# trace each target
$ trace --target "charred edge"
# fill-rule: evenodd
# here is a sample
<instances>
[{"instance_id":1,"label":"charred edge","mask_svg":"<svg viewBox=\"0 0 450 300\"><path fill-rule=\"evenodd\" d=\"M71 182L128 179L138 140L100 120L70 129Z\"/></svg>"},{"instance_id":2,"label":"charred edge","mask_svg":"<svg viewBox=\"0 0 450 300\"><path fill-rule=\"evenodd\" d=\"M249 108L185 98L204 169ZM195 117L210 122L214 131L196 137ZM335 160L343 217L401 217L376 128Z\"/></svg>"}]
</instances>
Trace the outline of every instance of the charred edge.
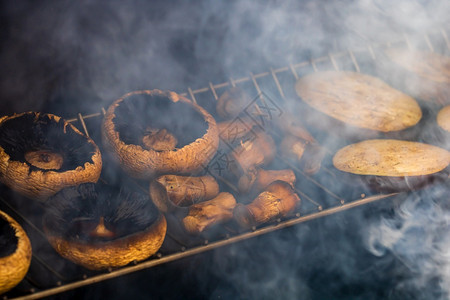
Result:
<instances>
[{"instance_id":1,"label":"charred edge","mask_svg":"<svg viewBox=\"0 0 450 300\"><path fill-rule=\"evenodd\" d=\"M84 167L86 162L93 163L92 157L96 151L95 145L89 141L86 137L79 133L71 126L65 126L65 122L60 119L56 120L45 114L26 113L20 116L6 120L0 124L0 146L10 158L11 160L18 161L25 163L29 166L29 173L42 170L26 161L25 154L30 151L43 150L53 151L63 156L63 163L60 169L51 171L59 172L63 172L74 169L80 166Z\"/></svg>"},{"instance_id":2,"label":"charred edge","mask_svg":"<svg viewBox=\"0 0 450 300\"><path fill-rule=\"evenodd\" d=\"M207 132L208 125L204 117L189 104L180 101L174 102L162 95L136 94L132 94L121 101L115 110L115 117L113 121L121 139L126 144L131 144L138 145L144 148L142 138L148 128L166 129L178 139L177 148L181 148L186 145L190 144Z\"/></svg>"},{"instance_id":3,"label":"charred edge","mask_svg":"<svg viewBox=\"0 0 450 300\"><path fill-rule=\"evenodd\" d=\"M0 258L9 256L13 254L17 249L18 245L18 238L16 235L16 231L6 219L1 215L0 216Z\"/></svg>"}]
</instances>

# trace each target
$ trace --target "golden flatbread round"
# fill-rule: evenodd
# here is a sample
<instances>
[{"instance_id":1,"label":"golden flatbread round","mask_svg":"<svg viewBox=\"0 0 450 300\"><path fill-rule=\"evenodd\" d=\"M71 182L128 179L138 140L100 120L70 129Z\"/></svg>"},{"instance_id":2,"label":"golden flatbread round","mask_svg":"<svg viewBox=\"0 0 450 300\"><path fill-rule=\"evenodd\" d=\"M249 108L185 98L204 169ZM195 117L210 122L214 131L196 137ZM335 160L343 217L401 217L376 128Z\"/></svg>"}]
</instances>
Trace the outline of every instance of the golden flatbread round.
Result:
<instances>
[{"instance_id":1,"label":"golden flatbread round","mask_svg":"<svg viewBox=\"0 0 450 300\"><path fill-rule=\"evenodd\" d=\"M326 71L311 74L303 77L298 80L295 87L298 96L313 108L335 119L350 125L360 128L383 132L399 131L416 125L420 120L422 116L422 111L415 99L393 88L381 80L371 76L355 72L333 71Z\"/></svg>"},{"instance_id":2,"label":"golden flatbread round","mask_svg":"<svg viewBox=\"0 0 450 300\"><path fill-rule=\"evenodd\" d=\"M445 130L449 132L450 132L450 105L446 106L440 110L437 116L437 122L440 127Z\"/></svg>"},{"instance_id":3,"label":"golden flatbread round","mask_svg":"<svg viewBox=\"0 0 450 300\"><path fill-rule=\"evenodd\" d=\"M345 172L362 175L388 176L393 177L418 176L428 175L442 171L449 165L450 159L450 153L446 150L432 145L416 142L387 139L373 139L349 145L339 150L333 157L333 165L338 169Z\"/></svg>"}]
</instances>

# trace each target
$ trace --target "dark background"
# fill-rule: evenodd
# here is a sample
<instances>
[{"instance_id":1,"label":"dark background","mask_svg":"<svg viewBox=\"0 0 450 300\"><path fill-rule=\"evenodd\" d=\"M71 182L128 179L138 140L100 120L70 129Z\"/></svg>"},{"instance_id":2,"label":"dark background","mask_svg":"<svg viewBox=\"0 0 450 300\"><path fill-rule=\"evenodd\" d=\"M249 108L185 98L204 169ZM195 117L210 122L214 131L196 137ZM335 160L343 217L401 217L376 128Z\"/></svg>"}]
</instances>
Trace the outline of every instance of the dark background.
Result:
<instances>
[{"instance_id":1,"label":"dark background","mask_svg":"<svg viewBox=\"0 0 450 300\"><path fill-rule=\"evenodd\" d=\"M335 51L369 43L385 41L402 32L420 33L439 26L448 26L449 6L445 1L282 1L137 1L0 1L0 115L31 110L49 112L69 118L75 117L77 113L95 113L125 93L140 89L167 89L179 92L206 86L209 82L218 83L234 78L305 60ZM397 242L385 243L375 250L366 245L373 224L382 226L385 219L400 225L420 215L436 214L437 208L419 209L420 205L413 205L408 219L389 204L375 204L307 223L298 226L127 276L75 290L53 297L57 299L83 298L96 299L323 299L445 299L448 295L444 287L449 275L440 269L442 254L423 246L423 233L399 231L411 244ZM432 226L424 232L435 237L441 233ZM436 221L446 220L447 214L441 214ZM387 226L396 235L395 227Z\"/></svg>"}]
</instances>

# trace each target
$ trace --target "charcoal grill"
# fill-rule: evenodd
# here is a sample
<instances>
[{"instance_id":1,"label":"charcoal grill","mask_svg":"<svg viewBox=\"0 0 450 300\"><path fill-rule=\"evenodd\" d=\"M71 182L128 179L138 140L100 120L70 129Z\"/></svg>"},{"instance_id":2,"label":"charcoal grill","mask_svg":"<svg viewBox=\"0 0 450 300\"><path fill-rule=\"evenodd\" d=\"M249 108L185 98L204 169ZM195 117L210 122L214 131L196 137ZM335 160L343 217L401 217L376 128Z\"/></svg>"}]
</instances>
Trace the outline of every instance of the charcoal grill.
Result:
<instances>
[{"instance_id":1,"label":"charcoal grill","mask_svg":"<svg viewBox=\"0 0 450 300\"><path fill-rule=\"evenodd\" d=\"M181 239L169 231L164 245L156 255L140 263L136 262L122 268L100 272L89 272L54 254L42 231L38 212L43 212L39 204L31 203L32 209L24 209L25 200L14 194L15 201L9 201L7 196L0 196L0 208L15 218L28 232L34 248L30 271L21 284L11 291L2 296L2 299L38 299L114 278L191 256L305 222L385 199L400 198L399 195L406 193L375 194L362 186L357 190L353 190L349 193L343 193L345 183L339 182L330 164L324 164L319 174L309 175L281 158L276 158L295 171L297 178L296 191L302 200L301 208L289 217L243 231L235 231L225 227L213 235L203 234L199 238ZM239 78L231 78L226 82L216 84L209 82L205 87L197 89L188 88L182 95L211 111L215 105L213 99L217 100L221 93L232 86L239 86L245 89L252 89L252 93L262 97L262 101L269 100L278 107L283 107L283 102L293 96L293 83L303 74L314 71L325 70L347 70L372 73L377 62L377 52L381 49L392 46L410 48L423 47L431 51L446 53L450 50L450 43L446 29L441 29L422 36L420 42L411 43L411 37L405 34L398 40L352 49L348 49L309 60L291 64L280 68L273 68L261 73L253 74ZM99 125L105 112L103 108L100 113L84 115L79 112L75 118L67 120L92 137L100 146L99 133L100 129ZM230 190L237 191L235 187L223 178L218 179ZM325 160L329 160L332 152L329 151ZM265 107L257 107L262 112ZM148 186L141 186L146 191ZM7 191L6 195L13 192Z\"/></svg>"}]
</instances>

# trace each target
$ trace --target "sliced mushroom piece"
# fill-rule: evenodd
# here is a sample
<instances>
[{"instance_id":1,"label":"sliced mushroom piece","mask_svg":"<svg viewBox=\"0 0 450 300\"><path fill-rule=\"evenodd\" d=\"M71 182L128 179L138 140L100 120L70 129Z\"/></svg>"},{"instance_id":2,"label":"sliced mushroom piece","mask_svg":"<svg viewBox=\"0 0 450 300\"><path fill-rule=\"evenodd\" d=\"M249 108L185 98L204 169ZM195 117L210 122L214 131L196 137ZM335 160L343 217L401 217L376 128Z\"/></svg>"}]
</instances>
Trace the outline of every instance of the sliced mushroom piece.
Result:
<instances>
[{"instance_id":1,"label":"sliced mushroom piece","mask_svg":"<svg viewBox=\"0 0 450 300\"><path fill-rule=\"evenodd\" d=\"M212 158L217 150L219 142L218 130L215 120L206 110L182 96L170 91L152 90L130 92L114 102L107 110L102 127L102 134L104 143L118 161L123 169L132 177L143 179L148 179L160 174L191 174L200 171ZM156 129L163 133L165 138L172 140L171 135L178 141L177 148L160 150L148 149L144 143L147 139L146 128Z\"/></svg>"},{"instance_id":2,"label":"sliced mushroom piece","mask_svg":"<svg viewBox=\"0 0 450 300\"><path fill-rule=\"evenodd\" d=\"M77 187L72 187L64 189L49 199L46 203L46 208L44 218L44 231L49 242L61 256L75 263L92 270L120 267L135 261L142 261L154 254L159 250L164 240L167 228L166 220L163 214L159 212L147 195L127 187L116 188L100 184L84 184Z\"/></svg>"},{"instance_id":3,"label":"sliced mushroom piece","mask_svg":"<svg viewBox=\"0 0 450 300\"><path fill-rule=\"evenodd\" d=\"M4 212L0 211L0 294L7 292L20 283L27 273L30 265L32 254L31 244L26 233L17 221L16 221Z\"/></svg>"},{"instance_id":4,"label":"sliced mushroom piece","mask_svg":"<svg viewBox=\"0 0 450 300\"><path fill-rule=\"evenodd\" d=\"M189 207L189 212L182 222L187 232L191 234L198 234L213 226L230 220L233 216L233 210L236 204L236 201L233 195L227 192L221 192L216 198L200 203L195 204Z\"/></svg>"},{"instance_id":5,"label":"sliced mushroom piece","mask_svg":"<svg viewBox=\"0 0 450 300\"><path fill-rule=\"evenodd\" d=\"M55 115L35 112L26 112L2 118L0 122L0 181L12 189L30 198L43 201L65 187L90 182L97 182L102 168L102 159L99 149L92 139L84 135L72 125Z\"/></svg>"},{"instance_id":6,"label":"sliced mushroom piece","mask_svg":"<svg viewBox=\"0 0 450 300\"><path fill-rule=\"evenodd\" d=\"M238 203L234 210L234 218L241 227L248 228L262 224L273 220L277 218L284 217L293 211L299 205L301 201L298 195L294 191L291 185L282 181L276 181L268 186L266 190L259 194L251 203L246 205Z\"/></svg>"},{"instance_id":7,"label":"sliced mushroom piece","mask_svg":"<svg viewBox=\"0 0 450 300\"><path fill-rule=\"evenodd\" d=\"M159 210L166 213L200 202L211 199L219 194L219 186L217 182L213 177L208 175L196 177L192 176L168 175L162 175L151 182L150 187L150 197Z\"/></svg>"},{"instance_id":8,"label":"sliced mushroom piece","mask_svg":"<svg viewBox=\"0 0 450 300\"><path fill-rule=\"evenodd\" d=\"M245 174L239 179L238 186L240 192L253 194L254 193L260 193L272 183L276 181L283 181L288 183L292 186L294 186L296 181L296 177L294 172L290 169L276 170L265 170L257 167L256 172L252 172Z\"/></svg>"},{"instance_id":9,"label":"sliced mushroom piece","mask_svg":"<svg viewBox=\"0 0 450 300\"><path fill-rule=\"evenodd\" d=\"M235 86L230 89L222 94L218 99L216 107L216 111L221 118L226 120L231 119L236 117L243 112L246 107L250 104L251 100L249 96L244 90L240 88Z\"/></svg>"},{"instance_id":10,"label":"sliced mushroom piece","mask_svg":"<svg viewBox=\"0 0 450 300\"><path fill-rule=\"evenodd\" d=\"M231 155L236 164L232 165L234 166L233 173L238 177L250 171L254 170L254 168L260 166L264 166L270 163L274 158L276 149L275 144L271 136L267 134L262 131L258 131L253 139L245 140L240 142L242 143L233 150Z\"/></svg>"}]
</instances>

